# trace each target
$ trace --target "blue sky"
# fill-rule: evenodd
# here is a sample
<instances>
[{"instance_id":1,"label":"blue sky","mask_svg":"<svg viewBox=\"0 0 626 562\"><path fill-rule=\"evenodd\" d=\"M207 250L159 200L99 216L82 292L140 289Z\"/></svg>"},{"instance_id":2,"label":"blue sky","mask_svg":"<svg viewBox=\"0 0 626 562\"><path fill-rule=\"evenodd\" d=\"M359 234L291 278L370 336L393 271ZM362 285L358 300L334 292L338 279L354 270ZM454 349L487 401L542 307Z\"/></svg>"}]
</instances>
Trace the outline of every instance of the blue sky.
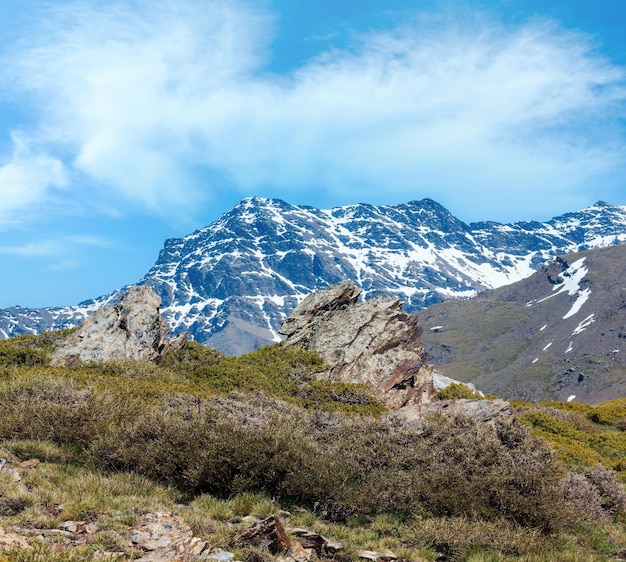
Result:
<instances>
[{"instance_id":1,"label":"blue sky","mask_svg":"<svg viewBox=\"0 0 626 562\"><path fill-rule=\"evenodd\" d=\"M626 10L620 0L487 0L483 1L387 0L99 0L42 2L2 0L0 14L0 306L61 306L102 295L141 278L155 261L166 238L183 236L212 222L245 196L260 195L325 208L352 203L395 204L430 196L463 220L545 220L601 200L626 205Z\"/></svg>"}]
</instances>

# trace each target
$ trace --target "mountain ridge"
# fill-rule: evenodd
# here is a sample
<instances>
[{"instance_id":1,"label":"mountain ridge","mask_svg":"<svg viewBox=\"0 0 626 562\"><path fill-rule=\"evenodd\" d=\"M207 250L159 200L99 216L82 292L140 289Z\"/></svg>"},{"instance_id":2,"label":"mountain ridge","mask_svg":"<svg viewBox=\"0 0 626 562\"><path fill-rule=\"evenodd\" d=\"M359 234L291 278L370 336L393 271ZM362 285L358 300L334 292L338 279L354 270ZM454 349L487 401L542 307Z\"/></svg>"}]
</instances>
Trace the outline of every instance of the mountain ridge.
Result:
<instances>
[{"instance_id":1,"label":"mountain ridge","mask_svg":"<svg viewBox=\"0 0 626 562\"><path fill-rule=\"evenodd\" d=\"M580 211L566 214L546 222L522 222L507 224L492 222L463 223L432 198L385 206L357 204L325 210L289 204L280 199L246 198L214 222L182 238L166 240L154 266L135 285L149 285L163 300L162 312L175 333L187 330L192 338L235 356L280 338L277 332L281 322L309 292L349 279L362 288L367 297L383 293L399 298L409 313L444 300L463 298L525 278L547 261L561 254L626 242L626 208L599 202ZM0 310L0 337L67 327L77 324L97 308L118 299L124 289L71 307L36 309L17 307Z\"/></svg>"}]
</instances>

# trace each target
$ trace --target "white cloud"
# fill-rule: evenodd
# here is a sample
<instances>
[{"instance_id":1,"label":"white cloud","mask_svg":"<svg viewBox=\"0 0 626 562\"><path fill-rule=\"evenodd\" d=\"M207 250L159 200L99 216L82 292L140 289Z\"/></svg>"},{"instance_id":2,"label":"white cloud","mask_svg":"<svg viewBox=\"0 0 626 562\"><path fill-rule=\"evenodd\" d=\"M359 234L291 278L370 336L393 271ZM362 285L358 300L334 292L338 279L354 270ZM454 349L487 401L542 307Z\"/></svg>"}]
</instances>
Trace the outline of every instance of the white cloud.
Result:
<instances>
[{"instance_id":1,"label":"white cloud","mask_svg":"<svg viewBox=\"0 0 626 562\"><path fill-rule=\"evenodd\" d=\"M66 179L64 166L59 160L42 152L31 151L30 142L20 134L14 133L12 137L14 148L11 160L0 167L0 226L13 222L20 222L20 215L30 215L33 206L40 204L48 198L52 189L66 186Z\"/></svg>"},{"instance_id":2,"label":"white cloud","mask_svg":"<svg viewBox=\"0 0 626 562\"><path fill-rule=\"evenodd\" d=\"M10 246L0 247L0 253L6 254L10 254L23 257L48 257L57 256L64 251L63 245L57 240L43 240L45 241L31 242L18 246Z\"/></svg>"},{"instance_id":3,"label":"white cloud","mask_svg":"<svg viewBox=\"0 0 626 562\"><path fill-rule=\"evenodd\" d=\"M326 192L331 198L349 200L402 200L429 195L456 208L511 206L519 214L538 209L537 196L548 206L579 199L591 183L599 190L612 187L610 178L623 171L623 139L610 122L615 111L624 111L624 71L595 52L589 38L538 20L513 28L480 16L460 27L452 19L422 18L397 29L359 37L350 50L325 53L287 76L271 75L263 71L273 25L271 18L239 1L168 1L160 2L76 3L46 14L46 26L30 36L39 37L38 44L13 53L13 84L38 104L40 120L30 159L0 169L0 185L30 185L23 192L16 188L0 211L8 215L45 197L51 185L62 185L64 166L73 175L75 188L90 186L90 197L115 207L129 203L162 214L191 212L203 198L209 198L224 185L248 194L272 186L275 193Z\"/></svg>"}]
</instances>

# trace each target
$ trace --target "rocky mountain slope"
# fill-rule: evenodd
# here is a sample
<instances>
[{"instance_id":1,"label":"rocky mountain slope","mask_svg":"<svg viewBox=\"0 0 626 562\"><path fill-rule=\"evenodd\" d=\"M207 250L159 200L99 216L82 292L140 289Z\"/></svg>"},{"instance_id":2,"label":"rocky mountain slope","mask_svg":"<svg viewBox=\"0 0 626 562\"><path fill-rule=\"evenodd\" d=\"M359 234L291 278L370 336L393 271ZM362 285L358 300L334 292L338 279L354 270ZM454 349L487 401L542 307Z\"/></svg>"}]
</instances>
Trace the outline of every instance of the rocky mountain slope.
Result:
<instances>
[{"instance_id":1,"label":"rocky mountain slope","mask_svg":"<svg viewBox=\"0 0 626 562\"><path fill-rule=\"evenodd\" d=\"M554 256L626 241L626 208L600 202L582 211L567 214L544 223L522 222L508 225L491 222L466 224L452 216L444 207L429 199L391 206L354 205L327 210L291 205L280 200L246 198L212 224L181 239L167 240L154 267L137 284L151 286L163 300L162 312L175 334L188 329L191 338L230 354L240 354L280 338L277 331L282 321L309 292L349 279L363 288L366 297L383 293L400 299L408 313L448 299L461 299L523 279ZM51 309L31 309L16 307L0 310L0 337L72 326L82 321L86 315L120 297L121 291L70 307Z\"/></svg>"},{"instance_id":2,"label":"rocky mountain slope","mask_svg":"<svg viewBox=\"0 0 626 562\"><path fill-rule=\"evenodd\" d=\"M427 361L444 375L475 384L480 389L509 399L540 400L573 400L594 403L626 394L626 244L563 256L542 267L530 277L499 289L487 291L469 300L440 303L419 313Z\"/></svg>"}]
</instances>

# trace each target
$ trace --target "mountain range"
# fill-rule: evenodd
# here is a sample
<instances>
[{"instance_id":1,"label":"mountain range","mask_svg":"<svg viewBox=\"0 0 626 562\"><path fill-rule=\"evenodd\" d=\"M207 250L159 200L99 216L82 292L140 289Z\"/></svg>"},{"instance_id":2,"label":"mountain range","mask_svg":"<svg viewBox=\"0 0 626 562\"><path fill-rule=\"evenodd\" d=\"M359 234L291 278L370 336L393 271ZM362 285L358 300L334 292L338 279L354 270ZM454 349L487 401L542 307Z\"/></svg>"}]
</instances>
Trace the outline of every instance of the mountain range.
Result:
<instances>
[{"instance_id":1,"label":"mountain range","mask_svg":"<svg viewBox=\"0 0 626 562\"><path fill-rule=\"evenodd\" d=\"M626 208L599 202L583 210L562 215L546 222L519 222L511 224L492 222L464 223L435 201L425 199L400 205L378 206L359 204L325 210L289 204L280 199L246 198L212 224L180 239L167 239L153 268L135 284L151 286L162 298L162 312L175 334L187 330L191 338L234 356L280 339L277 331L282 321L309 292L346 279L363 288L366 297L383 293L398 297L410 313L449 299L467 299L489 289L501 287L526 278L556 256L626 242ZM0 310L0 337L74 326L99 307L118 300L127 287L113 293L69 307L33 309L18 306Z\"/></svg>"}]
</instances>

